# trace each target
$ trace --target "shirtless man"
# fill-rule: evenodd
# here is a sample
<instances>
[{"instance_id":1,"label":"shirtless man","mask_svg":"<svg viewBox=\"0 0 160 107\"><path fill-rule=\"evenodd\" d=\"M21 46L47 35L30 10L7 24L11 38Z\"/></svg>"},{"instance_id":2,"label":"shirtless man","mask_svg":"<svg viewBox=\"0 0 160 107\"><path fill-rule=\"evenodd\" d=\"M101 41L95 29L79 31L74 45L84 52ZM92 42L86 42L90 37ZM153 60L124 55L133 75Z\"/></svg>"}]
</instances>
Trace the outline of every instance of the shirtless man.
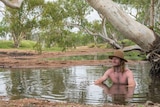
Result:
<instances>
[{"instance_id":1,"label":"shirtless man","mask_svg":"<svg viewBox=\"0 0 160 107\"><path fill-rule=\"evenodd\" d=\"M135 86L135 82L134 80L132 71L127 68L125 68L125 62L128 62L126 61L128 60L124 59L124 55L123 51L119 50L115 51L113 55L108 57L111 59L112 59L112 68L108 69L104 74L104 75L97 80L95 82L96 85L100 84L101 83L102 83L109 78L112 80L113 84L121 84L131 86Z\"/></svg>"}]
</instances>

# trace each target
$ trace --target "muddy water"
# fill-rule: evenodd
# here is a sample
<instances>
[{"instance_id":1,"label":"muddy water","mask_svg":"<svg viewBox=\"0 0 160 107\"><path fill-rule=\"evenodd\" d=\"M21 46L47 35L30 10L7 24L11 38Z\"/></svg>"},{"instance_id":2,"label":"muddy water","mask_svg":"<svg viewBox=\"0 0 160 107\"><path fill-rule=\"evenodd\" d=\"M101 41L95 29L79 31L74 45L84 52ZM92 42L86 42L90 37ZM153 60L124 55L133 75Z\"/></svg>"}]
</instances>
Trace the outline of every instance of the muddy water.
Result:
<instances>
[{"instance_id":1,"label":"muddy water","mask_svg":"<svg viewBox=\"0 0 160 107\"><path fill-rule=\"evenodd\" d=\"M93 104L116 103L120 104L137 103L144 103L148 100L155 102L160 102L160 82L152 79L150 77L148 74L150 66L146 63L142 63L144 64L128 65L128 66L134 73L135 80L137 85L134 89L128 89L124 87L112 85L111 81L106 81L107 86L105 85L101 86L97 86L92 83L103 74L107 68L103 66L75 66L67 68L55 69L0 69L0 96L7 96L8 99L12 99L29 98L27 97L36 98L40 98L55 101L61 101L74 102L84 104Z\"/></svg>"}]
</instances>

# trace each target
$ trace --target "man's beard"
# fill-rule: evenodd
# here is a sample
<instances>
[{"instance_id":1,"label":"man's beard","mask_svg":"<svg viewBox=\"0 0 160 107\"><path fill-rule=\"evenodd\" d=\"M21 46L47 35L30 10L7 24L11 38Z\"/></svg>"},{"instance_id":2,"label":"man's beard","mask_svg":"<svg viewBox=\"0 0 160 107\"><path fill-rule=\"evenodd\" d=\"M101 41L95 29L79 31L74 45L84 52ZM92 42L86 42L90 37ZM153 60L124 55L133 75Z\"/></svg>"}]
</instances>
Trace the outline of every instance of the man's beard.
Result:
<instances>
[{"instance_id":1,"label":"man's beard","mask_svg":"<svg viewBox=\"0 0 160 107\"><path fill-rule=\"evenodd\" d=\"M119 65L114 65L113 67L119 68L121 65L122 64L117 64Z\"/></svg>"}]
</instances>

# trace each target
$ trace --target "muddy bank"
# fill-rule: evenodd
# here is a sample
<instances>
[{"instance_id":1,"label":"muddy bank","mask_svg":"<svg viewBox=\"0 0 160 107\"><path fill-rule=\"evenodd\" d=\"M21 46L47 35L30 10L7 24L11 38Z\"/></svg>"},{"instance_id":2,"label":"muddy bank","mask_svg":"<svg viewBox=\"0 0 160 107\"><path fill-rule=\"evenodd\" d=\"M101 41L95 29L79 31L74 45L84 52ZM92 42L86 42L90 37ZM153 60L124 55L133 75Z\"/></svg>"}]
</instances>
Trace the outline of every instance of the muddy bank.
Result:
<instances>
[{"instance_id":1,"label":"muddy bank","mask_svg":"<svg viewBox=\"0 0 160 107\"><path fill-rule=\"evenodd\" d=\"M99 105L87 105L74 103L60 102L54 102L46 100L39 99L29 98L30 99L26 98L25 99L13 100L6 101L2 100L0 100L0 107L160 107L160 104L154 103L150 101L148 101L144 104L133 104L123 105L111 104L107 103L109 104Z\"/></svg>"},{"instance_id":2,"label":"muddy bank","mask_svg":"<svg viewBox=\"0 0 160 107\"><path fill-rule=\"evenodd\" d=\"M40 55L38 55L35 51L23 50L18 50L14 49L10 50L4 49L0 49L0 67L3 68L49 68L62 67L66 67L80 65L110 65L110 60L106 59L102 60L66 60L62 61L58 60L45 60L45 59L63 57L67 56L88 55L94 55L102 53L112 52L114 51L113 49L109 49L93 48L92 48L83 47L72 50L69 50L65 52L44 52ZM133 64L138 62L136 61L129 61L128 63ZM142 63L140 62L139 62L138 63Z\"/></svg>"}]
</instances>

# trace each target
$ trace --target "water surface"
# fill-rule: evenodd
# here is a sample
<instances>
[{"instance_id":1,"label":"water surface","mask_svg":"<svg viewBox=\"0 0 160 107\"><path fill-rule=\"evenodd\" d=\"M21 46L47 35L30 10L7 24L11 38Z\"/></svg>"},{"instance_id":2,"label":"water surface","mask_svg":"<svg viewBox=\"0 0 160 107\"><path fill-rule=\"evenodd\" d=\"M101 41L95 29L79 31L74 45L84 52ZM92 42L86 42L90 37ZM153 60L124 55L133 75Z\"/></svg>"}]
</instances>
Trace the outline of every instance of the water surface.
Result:
<instances>
[{"instance_id":1,"label":"water surface","mask_svg":"<svg viewBox=\"0 0 160 107\"><path fill-rule=\"evenodd\" d=\"M140 63L133 65L128 65L129 68L133 71L136 82L137 85L133 91L133 94L130 90L130 94L127 94L129 90L125 88L117 86L112 87L112 85L110 81L106 81L106 83L109 87L110 88L106 89L106 87L101 87L93 84L94 80L98 79L101 75L102 76L105 71L108 67L100 66L75 66L66 68L52 69L0 69L0 96L7 96L8 99L32 98L40 98L55 101L62 101L73 102L83 104L95 104L116 103L120 104L137 103L144 103L148 100L152 100L151 101L160 103L160 82L155 80L152 80L148 74L150 68L149 64L145 63L139 64ZM124 94L117 94L109 93L108 89L114 89L114 93L118 93L117 90L121 90Z\"/></svg>"}]
</instances>

